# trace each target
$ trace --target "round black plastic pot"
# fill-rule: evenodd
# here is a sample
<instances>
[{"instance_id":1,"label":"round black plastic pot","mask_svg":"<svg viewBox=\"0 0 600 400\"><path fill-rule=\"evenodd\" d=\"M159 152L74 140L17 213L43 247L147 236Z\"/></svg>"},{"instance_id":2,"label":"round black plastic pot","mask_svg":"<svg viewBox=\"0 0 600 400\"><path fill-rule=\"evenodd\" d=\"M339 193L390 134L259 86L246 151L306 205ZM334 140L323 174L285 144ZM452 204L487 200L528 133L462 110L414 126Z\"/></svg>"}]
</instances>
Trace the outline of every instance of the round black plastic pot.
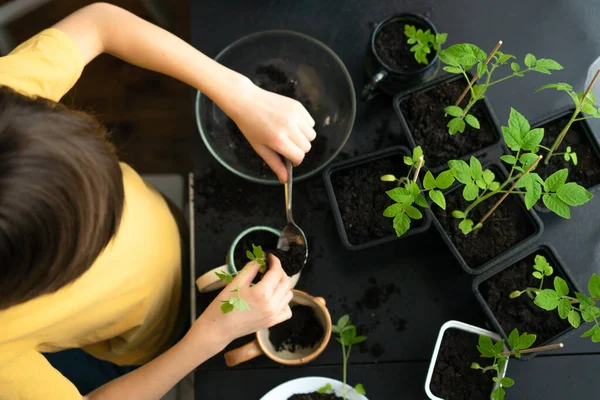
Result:
<instances>
[{"instance_id":1,"label":"round black plastic pot","mask_svg":"<svg viewBox=\"0 0 600 400\"><path fill-rule=\"evenodd\" d=\"M397 146L354 158L331 165L323 173L327 193L329 198L337 228L342 242L345 247L350 250L360 250L371 247L412 236L424 232L430 227L432 219L431 214L429 209L421 209L423 218L417 222L413 220L411 229L400 237L395 234L360 243L352 243L349 238L336 194L336 190L334 186L333 179L337 174L343 173L353 169L358 169L379 160L394 157L402 157L411 154L407 148L401 146ZM392 219L383 217L383 209L376 211L381 213L381 218L392 227ZM389 191L394 186L390 183ZM375 178L379 181L379 175Z\"/></svg>"},{"instance_id":2,"label":"round black plastic pot","mask_svg":"<svg viewBox=\"0 0 600 400\"><path fill-rule=\"evenodd\" d=\"M600 147L586 119L581 121L576 121L573 125L577 124L577 131L579 135L578 141L590 151L592 157L596 160L598 160L598 165L600 165ZM570 117L574 111L574 107L570 106L553 113L535 122L532 126L536 128L540 127L542 128L551 124L556 121ZM596 193L600 188L600 183L592 185L584 185L589 192ZM535 208L536 212L551 213L551 211L545 207L541 203L536 204ZM576 166L569 162L569 171L578 168L585 168L580 165ZM573 132L569 132L566 138L575 133ZM568 181L572 181L570 172ZM565 148L564 141L561 148ZM592 167L591 169L596 169Z\"/></svg>"},{"instance_id":3,"label":"round black plastic pot","mask_svg":"<svg viewBox=\"0 0 600 400\"><path fill-rule=\"evenodd\" d=\"M445 230L435 213L433 213L433 224L439 232L442 238L462 268L468 273L474 275L478 275L483 273L500 264L504 264L507 260L532 245L541 235L543 231L543 226L542 222L533 209L526 210L524 200L522 195L510 195L510 197L519 196L518 203L522 208L522 212L533 231L533 233L512 247L507 249L490 259L480 265L470 265L465 259L464 255L460 252L450 236ZM483 169L491 169L495 172L497 177L501 177L503 182L507 177L508 173L502 165L494 162L493 164L485 165ZM463 189L463 185L455 185L445 192L446 200L450 194ZM447 208L446 212L449 214L454 210ZM468 234L473 236L473 233ZM499 196L493 198L499 198Z\"/></svg>"},{"instance_id":4,"label":"round black plastic pot","mask_svg":"<svg viewBox=\"0 0 600 400\"><path fill-rule=\"evenodd\" d=\"M427 19L419 15L410 13L399 13L391 16L376 24L370 39L364 62L365 70L369 78L361 93L361 100L368 101L375 97L378 93L383 92L389 95L394 95L399 92L422 84L432 79L437 73L439 69L439 64L437 52L433 51L427 58L432 60L427 65L419 64L421 67L412 71L402 71L392 65L377 51L376 42L378 36L384 27L396 24L404 36L404 25L413 25L417 29L421 29L425 31L429 29L434 35L438 33L434 25ZM412 57L414 55L409 50L408 55Z\"/></svg>"},{"instance_id":5,"label":"round black plastic pot","mask_svg":"<svg viewBox=\"0 0 600 400\"><path fill-rule=\"evenodd\" d=\"M486 282L504 271L515 268L519 262L535 255L540 254L546 258L554 270L554 274L546 279L552 282L554 276L558 276L564 279L568 284L571 291L580 291L566 266L556 252L551 246L545 244L528 251L525 254L517 255L511 259L508 259L500 265L475 278L473 284L473 291L479 303L483 309L494 331L498 332L505 339L505 343L510 347L508 343L508 336L514 328L519 328L520 333L526 332L540 335L539 332L529 330L525 327L509 326L503 326L498 319L487 302L482 291L482 287ZM566 328L551 338L542 342L536 342L533 347L539 347L561 342L576 331L569 323ZM526 360L535 357L538 353L522 354L521 360ZM546 313L552 313L557 315L557 310L547 311L540 309L540 318L544 318ZM515 287L514 290L521 290L525 287ZM517 301L508 297L505 301ZM534 271L532 262L531 268L531 272ZM528 296L524 294L521 296Z\"/></svg>"},{"instance_id":6,"label":"round black plastic pot","mask_svg":"<svg viewBox=\"0 0 600 400\"><path fill-rule=\"evenodd\" d=\"M434 89L438 86L444 84L449 84L466 79L460 75L446 75L436 79L419 88L401 93L394 98L393 105L400 122L401 127L405 134L408 142L411 147L422 146L426 158L431 154L435 153L432 149L428 149L426 145L420 143L416 137L408 117L402 110L402 104L408 101L414 96ZM460 159L468 161L472 155L484 162L489 161L484 157L495 148L500 149L502 138L501 131L495 115L486 97L477 103L482 107L483 116L491 130L493 138L490 144L486 145L479 149L463 154L454 154L451 159ZM443 162L439 162L434 166L431 160L426 167L433 172L438 173L448 168L447 163L448 159ZM478 133L479 131L467 126L467 130L463 133L458 133L455 135L473 135ZM452 140L452 136L446 131L443 133L447 136L447 140ZM427 109L422 109L423 113L432 113ZM448 106L453 104L442 104L441 108ZM430 103L424 106L431 107ZM470 133L468 129L474 129Z\"/></svg>"}]
</instances>

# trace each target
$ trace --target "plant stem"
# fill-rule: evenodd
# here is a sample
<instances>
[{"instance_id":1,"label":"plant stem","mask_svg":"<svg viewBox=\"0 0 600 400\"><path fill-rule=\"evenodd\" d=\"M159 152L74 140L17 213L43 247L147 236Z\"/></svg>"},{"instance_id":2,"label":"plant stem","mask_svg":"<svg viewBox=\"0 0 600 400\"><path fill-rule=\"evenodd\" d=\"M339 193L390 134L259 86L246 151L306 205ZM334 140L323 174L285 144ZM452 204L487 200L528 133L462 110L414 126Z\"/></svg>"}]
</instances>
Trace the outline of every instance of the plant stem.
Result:
<instances>
[{"instance_id":1,"label":"plant stem","mask_svg":"<svg viewBox=\"0 0 600 400\"><path fill-rule=\"evenodd\" d=\"M539 162L544 156L540 155L538 157L520 177L515 181L511 187L493 206L482 218L477 225L483 224L483 223L497 208L502 202L515 188L518 184L520 180L532 170Z\"/></svg>"},{"instance_id":2,"label":"plant stem","mask_svg":"<svg viewBox=\"0 0 600 400\"><path fill-rule=\"evenodd\" d=\"M513 73L513 74L506 76L497 80L493 82L489 83L489 86L495 85L496 84L507 80L516 76L518 76L517 73ZM524 74L524 73L532 71L531 67L527 69L522 71L519 71L520 74Z\"/></svg>"},{"instance_id":3,"label":"plant stem","mask_svg":"<svg viewBox=\"0 0 600 400\"><path fill-rule=\"evenodd\" d=\"M343 361L343 399L345 400L346 398L347 390L346 392L347 372L347 362L348 360L347 355L344 344L342 342Z\"/></svg>"},{"instance_id":4,"label":"plant stem","mask_svg":"<svg viewBox=\"0 0 600 400\"><path fill-rule=\"evenodd\" d=\"M550 150L545 161L546 166L548 164L553 154L561 144L569 129L575 120L580 111L585 100L591 89L595 83L600 73L600 69L598 69L583 95L579 103L573 113L568 123L563 129L555 141Z\"/></svg>"},{"instance_id":5,"label":"plant stem","mask_svg":"<svg viewBox=\"0 0 600 400\"><path fill-rule=\"evenodd\" d=\"M555 344L533 348L518 351L522 354L524 354L536 352L540 352L552 350L565 347L563 343L557 343L559 344ZM515 354L515 350L510 352L505 352L501 354L504 355L502 356L509 357Z\"/></svg>"},{"instance_id":6,"label":"plant stem","mask_svg":"<svg viewBox=\"0 0 600 400\"><path fill-rule=\"evenodd\" d=\"M479 75L477 71L466 88L465 88L456 102L455 105L458 106L462 101L475 82L479 77ZM487 65L498 50L502 44L503 42L500 40L496 45L492 51L488 56L486 60L485 65Z\"/></svg>"},{"instance_id":7,"label":"plant stem","mask_svg":"<svg viewBox=\"0 0 600 400\"><path fill-rule=\"evenodd\" d=\"M571 299L570 302L572 304L577 304L581 302L577 299ZM590 299L595 302L596 301L600 300L600 297L595 297Z\"/></svg>"},{"instance_id":8,"label":"plant stem","mask_svg":"<svg viewBox=\"0 0 600 400\"><path fill-rule=\"evenodd\" d=\"M413 181L414 182L416 183L421 168L423 164L424 159L422 155L419 159L417 166L417 167L414 174Z\"/></svg>"}]
</instances>

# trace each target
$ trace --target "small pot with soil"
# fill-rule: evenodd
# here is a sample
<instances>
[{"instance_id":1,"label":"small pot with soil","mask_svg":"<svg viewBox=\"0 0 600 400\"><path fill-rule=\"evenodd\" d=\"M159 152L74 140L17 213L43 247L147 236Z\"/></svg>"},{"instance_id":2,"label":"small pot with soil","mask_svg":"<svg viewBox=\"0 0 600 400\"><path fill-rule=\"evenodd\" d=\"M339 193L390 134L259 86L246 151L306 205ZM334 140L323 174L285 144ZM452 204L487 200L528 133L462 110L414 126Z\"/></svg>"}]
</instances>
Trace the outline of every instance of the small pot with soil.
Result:
<instances>
[{"instance_id":1,"label":"small pot with soil","mask_svg":"<svg viewBox=\"0 0 600 400\"><path fill-rule=\"evenodd\" d=\"M226 286L227 283L219 278L215 272L224 272L230 275L235 276L249 261L246 255L246 251L252 251L254 245L262 247L266 253L271 253L278 257L284 270L289 277L292 288L296 285L300 276L300 271L304 264L304 257L305 249L300 246L290 246L290 250L286 252L277 249L278 240L282 231L270 227L262 226L256 226L245 230L238 235L233 241L226 255L225 264L219 267L213 269L205 273L195 281L199 292L208 292L220 289Z\"/></svg>"},{"instance_id":2,"label":"small pot with soil","mask_svg":"<svg viewBox=\"0 0 600 400\"><path fill-rule=\"evenodd\" d=\"M423 87L397 96L394 100L394 108L399 118L401 126L411 147L421 146L428 157L428 169L435 173L447 169L447 162L451 160L460 159L468 161L472 155L479 159L494 148L498 147L502 138L501 132L495 115L486 98L477 102L470 111L478 120L480 124L480 129L475 129L469 126L461 133L449 135L444 108L453 104L468 84L462 76L451 75L437 79ZM466 106L468 98L464 99L460 106Z\"/></svg>"},{"instance_id":3,"label":"small pot with soil","mask_svg":"<svg viewBox=\"0 0 600 400\"><path fill-rule=\"evenodd\" d=\"M260 400L343 400L343 383L334 379L322 377L305 377L291 380L276 387L263 396ZM369 400L365 396L353 391L351 386L346 385L346 391L347 393L346 400ZM334 393L318 393L318 390L330 385Z\"/></svg>"},{"instance_id":4,"label":"small pot with soil","mask_svg":"<svg viewBox=\"0 0 600 400\"><path fill-rule=\"evenodd\" d=\"M431 48L431 53L427 54L426 63L417 62L414 53L410 51L414 44L409 44L404 30L407 25L429 32L435 36L438 32L433 24L424 17L409 13L400 13L387 18L374 26L365 59L365 70L370 79L361 92L361 99L369 100L376 96L380 90L388 94L392 95L431 80L437 73L439 66L437 51Z\"/></svg>"},{"instance_id":5,"label":"small pot with soil","mask_svg":"<svg viewBox=\"0 0 600 400\"><path fill-rule=\"evenodd\" d=\"M293 290L293 298L290 304L292 311L292 318L271 328L261 330L256 333L256 339L245 345L230 351L225 354L226 365L231 367L250 360L263 354L278 363L286 365L299 365L311 362L321 354L329 342L332 331L332 321L324 299L320 297L313 297L303 291Z\"/></svg>"},{"instance_id":6,"label":"small pot with soil","mask_svg":"<svg viewBox=\"0 0 600 400\"><path fill-rule=\"evenodd\" d=\"M399 239L393 227L392 219L383 216L383 211L395 202L385 193L395 187L388 182L381 182L381 176L388 174L393 174L398 177L407 175L408 167L403 161L403 157L411 154L405 147L397 146L341 162L331 166L324 171L324 178L333 213L341 239L345 247L350 250L360 250ZM430 212L427 208L423 213L423 219L413 221L409 230L400 237L403 238L426 231L431 224L431 217Z\"/></svg>"},{"instance_id":7,"label":"small pot with soil","mask_svg":"<svg viewBox=\"0 0 600 400\"><path fill-rule=\"evenodd\" d=\"M522 195L512 195L507 197L483 224L482 228L473 231L466 235L459 228L460 220L451 215L454 210L464 210L469 203L464 199L461 186L455 186L445 193L447 205L445 210L433 209L434 218L433 223L463 269L470 274L477 275L486 271L526 248L542 234L543 228L542 222L534 211L526 209ZM491 208L498 201L498 196L492 196L471 210L470 217L475 221L479 221ZM491 169L497 177L501 176L503 181L507 178L508 173L501 164L491 164L483 169Z\"/></svg>"},{"instance_id":8,"label":"small pot with soil","mask_svg":"<svg viewBox=\"0 0 600 400\"><path fill-rule=\"evenodd\" d=\"M480 358L480 353L477 348L480 335L488 336L494 341L501 340L500 336L494 333L471 325L456 321L448 321L441 327L430 364L425 385L425 390L428 397L433 400L489 400L492 391L496 389L496 385L492 380L495 374L489 372L485 373L471 368L472 362L477 362L483 367L487 366L486 361L491 365L491 360ZM500 375L504 377L508 365L508 361Z\"/></svg>"},{"instance_id":9,"label":"small pot with soil","mask_svg":"<svg viewBox=\"0 0 600 400\"><path fill-rule=\"evenodd\" d=\"M536 345L544 346L560 342L576 331L566 319L561 319L557 312L548 312L535 305L533 299L525 293L515 298L509 297L515 290L522 290L528 287L540 287L540 280L533 277L535 259L537 255L542 255L554 270L553 275L544 279L542 289L553 289L553 276L562 277L567 283L570 289L581 292L560 258L553 248L547 245L538 247L524 255L518 256L479 276L474 280L473 287L474 293L485 312L493 328L508 342L508 335L515 327L521 332L531 332L537 335ZM522 354L522 360L534 357L538 352Z\"/></svg>"},{"instance_id":10,"label":"small pot with soil","mask_svg":"<svg viewBox=\"0 0 600 400\"><path fill-rule=\"evenodd\" d=\"M558 152L564 152L569 146L576 155L577 165L573 165L573 159L567 160L562 156L552 156L548 165L543 161L539 163L535 171L544 179L561 169L565 168L569 169L568 181L577 183L593 193L600 189L600 147L587 121L581 120L573 123L560 146ZM561 110L533 124L534 128L544 128L544 138L541 145L551 147L562 130L567 124L574 111L573 106ZM540 200L536 206L536 211L549 212Z\"/></svg>"}]
</instances>

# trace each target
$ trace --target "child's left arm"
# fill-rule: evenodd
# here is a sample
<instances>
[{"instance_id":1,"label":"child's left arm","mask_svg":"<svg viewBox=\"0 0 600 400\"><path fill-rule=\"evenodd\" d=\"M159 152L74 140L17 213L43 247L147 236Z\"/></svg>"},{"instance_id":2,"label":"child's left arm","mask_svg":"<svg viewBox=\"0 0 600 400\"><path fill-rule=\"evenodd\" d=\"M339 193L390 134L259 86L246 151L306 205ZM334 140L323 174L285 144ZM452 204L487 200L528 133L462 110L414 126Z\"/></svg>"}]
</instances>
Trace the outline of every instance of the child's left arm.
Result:
<instances>
[{"instance_id":1,"label":"child's left arm","mask_svg":"<svg viewBox=\"0 0 600 400\"><path fill-rule=\"evenodd\" d=\"M296 165L302 162L305 153L309 151L316 134L313 128L315 123L304 107L298 101L260 89L244 76L217 63L174 35L118 7L103 3L97 3L83 8L53 26L66 33L74 39L81 49L86 63L102 53L106 52L135 65L171 76L194 87L208 96L235 121L254 149L283 181L287 178L287 173L278 153L289 159Z\"/></svg>"}]
</instances>

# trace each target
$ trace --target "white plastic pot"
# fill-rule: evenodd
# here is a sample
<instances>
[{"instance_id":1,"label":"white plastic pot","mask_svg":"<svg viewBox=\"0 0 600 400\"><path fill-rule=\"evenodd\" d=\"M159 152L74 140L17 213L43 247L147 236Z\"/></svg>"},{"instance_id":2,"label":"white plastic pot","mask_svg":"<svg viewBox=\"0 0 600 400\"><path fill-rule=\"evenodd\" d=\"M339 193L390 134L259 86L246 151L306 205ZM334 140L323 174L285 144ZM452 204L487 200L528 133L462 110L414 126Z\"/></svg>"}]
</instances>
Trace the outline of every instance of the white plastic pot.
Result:
<instances>
[{"instance_id":1,"label":"white plastic pot","mask_svg":"<svg viewBox=\"0 0 600 400\"><path fill-rule=\"evenodd\" d=\"M306 377L292 380L284 383L276 387L263 396L260 400L286 400L294 394L301 394L314 392L328 384L331 384L337 396L341 397L342 393L343 383L337 380L323 377ZM346 384L347 392L347 400L369 400L365 396L358 394L353 388Z\"/></svg>"},{"instance_id":2,"label":"white plastic pot","mask_svg":"<svg viewBox=\"0 0 600 400\"><path fill-rule=\"evenodd\" d=\"M433 394L430 388L433 373L441 346L445 331L449 329L456 329L475 334L476 335L485 335L496 341L501 340L501 337L495 333L472 325L457 321L451 320L445 323L440 329L429 367L425 385L425 391L430 400L446 400ZM508 361L501 373L501 378L505 376L508 364ZM494 390L497 388L498 384L496 384L493 389ZM505 351L509 351L505 345Z\"/></svg>"}]
</instances>

